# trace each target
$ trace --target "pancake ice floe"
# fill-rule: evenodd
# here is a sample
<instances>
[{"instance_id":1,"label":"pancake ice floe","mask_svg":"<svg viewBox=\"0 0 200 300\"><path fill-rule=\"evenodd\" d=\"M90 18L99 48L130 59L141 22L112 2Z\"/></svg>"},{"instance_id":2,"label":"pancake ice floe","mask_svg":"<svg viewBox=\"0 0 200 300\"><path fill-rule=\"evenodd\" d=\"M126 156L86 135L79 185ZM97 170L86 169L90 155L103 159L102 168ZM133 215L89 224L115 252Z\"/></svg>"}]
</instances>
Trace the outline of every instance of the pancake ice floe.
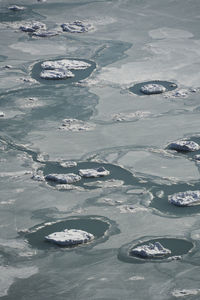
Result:
<instances>
[{"instance_id":1,"label":"pancake ice floe","mask_svg":"<svg viewBox=\"0 0 200 300\"><path fill-rule=\"evenodd\" d=\"M73 70L82 70L87 68L91 66L90 64L83 61L75 60L65 59L61 59L63 60L51 61L46 61L41 64L41 67L46 70L64 69Z\"/></svg>"},{"instance_id":2,"label":"pancake ice floe","mask_svg":"<svg viewBox=\"0 0 200 300\"><path fill-rule=\"evenodd\" d=\"M163 86L159 84L147 84L143 86L142 86L140 90L141 90L142 93L149 95L154 94L158 94L162 93L166 91L166 88Z\"/></svg>"},{"instance_id":3,"label":"pancake ice floe","mask_svg":"<svg viewBox=\"0 0 200 300\"><path fill-rule=\"evenodd\" d=\"M200 147L197 143L193 141L183 140L180 140L173 142L168 145L168 148L171 150L181 151L185 152L189 152L198 151L200 148Z\"/></svg>"},{"instance_id":4,"label":"pancake ice floe","mask_svg":"<svg viewBox=\"0 0 200 300\"><path fill-rule=\"evenodd\" d=\"M168 196L168 201L173 204L177 206L191 206L200 204L200 190L195 190L197 191L189 191L176 193Z\"/></svg>"},{"instance_id":5,"label":"pancake ice floe","mask_svg":"<svg viewBox=\"0 0 200 300\"><path fill-rule=\"evenodd\" d=\"M70 173L66 174L49 174L45 176L45 179L48 181L53 181L57 183L66 184L70 184L78 181L82 179L81 178L80 176L73 173Z\"/></svg>"},{"instance_id":6,"label":"pancake ice floe","mask_svg":"<svg viewBox=\"0 0 200 300\"><path fill-rule=\"evenodd\" d=\"M79 170L79 174L83 177L88 177L86 178L93 177L99 177L106 176L110 174L110 172L103 167L98 167L100 168L92 169L81 169Z\"/></svg>"},{"instance_id":7,"label":"pancake ice floe","mask_svg":"<svg viewBox=\"0 0 200 300\"><path fill-rule=\"evenodd\" d=\"M94 235L85 231L81 230L73 229L66 229L63 231L59 232L55 232L47 236L45 236L45 240L54 243L58 245L65 246L71 246L85 243L89 242L94 239Z\"/></svg>"},{"instance_id":8,"label":"pancake ice floe","mask_svg":"<svg viewBox=\"0 0 200 300\"><path fill-rule=\"evenodd\" d=\"M63 69L57 69L53 70L45 70L40 73L40 77L43 79L62 79L73 78L75 75L70 71Z\"/></svg>"},{"instance_id":9,"label":"pancake ice floe","mask_svg":"<svg viewBox=\"0 0 200 300\"><path fill-rule=\"evenodd\" d=\"M61 25L61 27L63 30L63 31L71 33L82 33L87 32L93 29L93 26L91 24L87 24L81 21L76 21L72 22L68 22Z\"/></svg>"},{"instance_id":10,"label":"pancake ice floe","mask_svg":"<svg viewBox=\"0 0 200 300\"><path fill-rule=\"evenodd\" d=\"M160 242L156 242L154 243L150 243L146 245L139 246L131 250L130 254L133 255L139 256L143 258L153 258L166 256L170 254L171 254L171 250L168 249L163 247Z\"/></svg>"}]
</instances>

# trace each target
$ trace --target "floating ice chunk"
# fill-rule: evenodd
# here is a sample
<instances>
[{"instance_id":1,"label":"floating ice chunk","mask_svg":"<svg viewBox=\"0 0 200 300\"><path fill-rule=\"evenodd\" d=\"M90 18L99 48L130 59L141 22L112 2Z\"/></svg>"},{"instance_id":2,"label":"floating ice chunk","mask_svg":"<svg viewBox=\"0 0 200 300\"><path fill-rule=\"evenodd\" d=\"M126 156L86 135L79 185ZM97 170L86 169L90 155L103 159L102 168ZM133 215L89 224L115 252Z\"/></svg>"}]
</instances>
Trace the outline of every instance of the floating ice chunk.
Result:
<instances>
[{"instance_id":1,"label":"floating ice chunk","mask_svg":"<svg viewBox=\"0 0 200 300\"><path fill-rule=\"evenodd\" d=\"M38 31L33 32L33 34L31 35L38 37L50 37L58 35L59 33L55 31L40 30Z\"/></svg>"},{"instance_id":2,"label":"floating ice chunk","mask_svg":"<svg viewBox=\"0 0 200 300\"><path fill-rule=\"evenodd\" d=\"M90 124L92 123L85 122L81 120L73 119L65 119L64 118L63 123L59 128L64 130L76 132L82 131L86 131L93 130L95 128L95 124Z\"/></svg>"},{"instance_id":3,"label":"floating ice chunk","mask_svg":"<svg viewBox=\"0 0 200 300\"><path fill-rule=\"evenodd\" d=\"M102 181L88 182L84 183L85 186L92 186L102 188L116 188L122 186L124 183L124 181L120 180L111 179L106 181Z\"/></svg>"},{"instance_id":4,"label":"floating ice chunk","mask_svg":"<svg viewBox=\"0 0 200 300\"><path fill-rule=\"evenodd\" d=\"M194 156L195 160L200 161L200 155L196 155Z\"/></svg>"},{"instance_id":5,"label":"floating ice chunk","mask_svg":"<svg viewBox=\"0 0 200 300\"><path fill-rule=\"evenodd\" d=\"M60 162L60 166L67 168L72 167L76 167L77 165L77 163L73 161L66 161L64 162Z\"/></svg>"},{"instance_id":6,"label":"floating ice chunk","mask_svg":"<svg viewBox=\"0 0 200 300\"><path fill-rule=\"evenodd\" d=\"M14 5L10 6L9 5L8 9L14 11L20 11L25 10L25 7L21 6Z\"/></svg>"},{"instance_id":7,"label":"floating ice chunk","mask_svg":"<svg viewBox=\"0 0 200 300\"><path fill-rule=\"evenodd\" d=\"M87 68L91 66L90 64L83 61L75 60L65 59L61 59L63 60L51 61L46 61L41 64L41 67L44 69L52 70L56 69L60 69L77 70L82 70Z\"/></svg>"},{"instance_id":8,"label":"floating ice chunk","mask_svg":"<svg viewBox=\"0 0 200 300\"><path fill-rule=\"evenodd\" d=\"M65 229L64 231L58 232L53 233L47 236L45 236L45 239L50 242L52 242L58 245L65 246L71 246L85 243L89 242L94 239L94 235L85 231L81 230L73 229Z\"/></svg>"},{"instance_id":9,"label":"floating ice chunk","mask_svg":"<svg viewBox=\"0 0 200 300\"><path fill-rule=\"evenodd\" d=\"M5 113L1 111L0 112L0 117L5 117Z\"/></svg>"},{"instance_id":10,"label":"floating ice chunk","mask_svg":"<svg viewBox=\"0 0 200 300\"><path fill-rule=\"evenodd\" d=\"M144 258L148 258L161 257L166 256L170 254L171 254L171 250L168 249L163 247L159 242L154 242L156 243L151 243L147 245L145 245L139 246L133 249L132 249L130 254L139 256Z\"/></svg>"},{"instance_id":11,"label":"floating ice chunk","mask_svg":"<svg viewBox=\"0 0 200 300\"><path fill-rule=\"evenodd\" d=\"M200 204L200 190L195 190L197 191L189 191L176 193L168 196L168 201L173 204L177 206L191 206Z\"/></svg>"},{"instance_id":12,"label":"floating ice chunk","mask_svg":"<svg viewBox=\"0 0 200 300\"><path fill-rule=\"evenodd\" d=\"M179 141L172 142L172 143L168 145L168 147L170 150L183 151L198 151L200 148L200 147L196 142L184 140L177 140Z\"/></svg>"},{"instance_id":13,"label":"floating ice chunk","mask_svg":"<svg viewBox=\"0 0 200 300\"><path fill-rule=\"evenodd\" d=\"M73 173L69 173L65 174L49 174L45 176L45 179L48 181L53 181L57 183L64 184L70 184L78 181L82 179L81 178L80 176Z\"/></svg>"},{"instance_id":14,"label":"floating ice chunk","mask_svg":"<svg viewBox=\"0 0 200 300\"><path fill-rule=\"evenodd\" d=\"M75 75L70 71L63 69L58 69L54 70L45 70L40 73L40 77L43 79L62 79L73 78Z\"/></svg>"},{"instance_id":15,"label":"floating ice chunk","mask_svg":"<svg viewBox=\"0 0 200 300\"><path fill-rule=\"evenodd\" d=\"M42 23L38 22L31 22L20 26L19 29L25 32L35 32L37 30L46 30L46 25Z\"/></svg>"},{"instance_id":16,"label":"floating ice chunk","mask_svg":"<svg viewBox=\"0 0 200 300\"><path fill-rule=\"evenodd\" d=\"M63 31L73 33L82 33L87 32L93 29L93 26L90 24L83 23L82 21L75 21L73 22L65 23L61 25L61 29L62 27Z\"/></svg>"},{"instance_id":17,"label":"floating ice chunk","mask_svg":"<svg viewBox=\"0 0 200 300\"><path fill-rule=\"evenodd\" d=\"M196 295L200 293L200 289L182 289L184 290L175 289L172 293L173 296L179 298L177 297L182 297Z\"/></svg>"},{"instance_id":18,"label":"floating ice chunk","mask_svg":"<svg viewBox=\"0 0 200 300\"><path fill-rule=\"evenodd\" d=\"M135 121L149 116L150 114L151 116L151 113L147 111L135 111L137 112L129 113L120 113L113 115L113 120L118 122L131 121Z\"/></svg>"},{"instance_id":19,"label":"floating ice chunk","mask_svg":"<svg viewBox=\"0 0 200 300\"><path fill-rule=\"evenodd\" d=\"M110 174L110 171L107 170L103 167L98 167L100 168L92 169L81 169L79 170L79 174L83 177L99 177L106 176Z\"/></svg>"},{"instance_id":20,"label":"floating ice chunk","mask_svg":"<svg viewBox=\"0 0 200 300\"><path fill-rule=\"evenodd\" d=\"M159 84L147 84L143 86L142 86L140 90L143 93L149 95L154 94L158 94L162 93L166 91L166 88L163 86Z\"/></svg>"}]
</instances>

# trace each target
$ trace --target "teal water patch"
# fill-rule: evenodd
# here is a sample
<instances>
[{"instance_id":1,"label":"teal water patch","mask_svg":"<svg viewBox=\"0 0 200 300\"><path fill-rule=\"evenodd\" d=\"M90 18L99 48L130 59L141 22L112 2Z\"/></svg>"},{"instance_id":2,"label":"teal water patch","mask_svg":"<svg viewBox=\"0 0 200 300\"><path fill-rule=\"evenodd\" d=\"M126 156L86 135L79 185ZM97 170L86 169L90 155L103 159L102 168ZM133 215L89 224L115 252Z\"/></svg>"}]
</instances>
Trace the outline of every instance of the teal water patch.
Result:
<instances>
[{"instance_id":1,"label":"teal water patch","mask_svg":"<svg viewBox=\"0 0 200 300\"><path fill-rule=\"evenodd\" d=\"M129 263L136 263L153 262L170 261L174 259L182 259L184 255L189 254L187 253L191 252L194 247L194 246L193 242L186 239L179 238L165 237L167 238L162 237L158 238L149 237L149 238L145 237L133 241L124 245L119 249L118 254L118 259L124 262ZM163 247L170 250L172 254L169 254L163 257L153 258L144 258L137 256L133 256L131 253L132 249L133 249L140 246L147 245L151 243L156 243L154 242L159 242Z\"/></svg>"},{"instance_id":2,"label":"teal water patch","mask_svg":"<svg viewBox=\"0 0 200 300\"><path fill-rule=\"evenodd\" d=\"M87 217L77 216L79 217L74 216L64 220L46 223L41 224L29 230L29 233L26 233L24 237L32 247L42 250L64 248L62 247L45 241L45 236L55 232L59 232L68 229L76 229L85 231L90 233L94 235L94 240L87 244L93 246L99 242L103 242L111 236L109 235L118 234L119 230L114 222L104 217L96 216L85 216ZM75 246L67 247L65 245L64 249L65 248L73 249ZM87 247L86 243L83 247Z\"/></svg>"},{"instance_id":3,"label":"teal water patch","mask_svg":"<svg viewBox=\"0 0 200 300\"><path fill-rule=\"evenodd\" d=\"M136 84L129 88L130 91L135 94L140 96L144 96L145 94L141 91L141 87L148 84L156 84L164 86L166 88L166 92L171 91L177 88L177 85L176 84L172 82L164 81L155 80L153 81L142 82L137 84Z\"/></svg>"},{"instance_id":4,"label":"teal water patch","mask_svg":"<svg viewBox=\"0 0 200 300\"><path fill-rule=\"evenodd\" d=\"M51 61L55 61L63 59L67 59L81 61L85 62L90 64L91 65L87 68L83 70L72 70L72 71L75 76L71 78L63 79L42 79L40 76L40 74L43 70L41 66L42 63L46 61L46 60L39 62L38 62L33 66L31 74L32 78L43 84L53 85L56 84L68 84L78 82L88 77L89 77L96 67L96 63L92 61L83 59L71 58L60 57L55 59L54 59Z\"/></svg>"},{"instance_id":5,"label":"teal water patch","mask_svg":"<svg viewBox=\"0 0 200 300\"><path fill-rule=\"evenodd\" d=\"M33 10L28 7L24 6L25 9L23 10L16 11L10 10L8 9L9 5L8 3L8 7L2 7L0 13L0 22L18 22L31 19L34 19L35 21L43 19L44 17L38 13L34 12Z\"/></svg>"}]
</instances>

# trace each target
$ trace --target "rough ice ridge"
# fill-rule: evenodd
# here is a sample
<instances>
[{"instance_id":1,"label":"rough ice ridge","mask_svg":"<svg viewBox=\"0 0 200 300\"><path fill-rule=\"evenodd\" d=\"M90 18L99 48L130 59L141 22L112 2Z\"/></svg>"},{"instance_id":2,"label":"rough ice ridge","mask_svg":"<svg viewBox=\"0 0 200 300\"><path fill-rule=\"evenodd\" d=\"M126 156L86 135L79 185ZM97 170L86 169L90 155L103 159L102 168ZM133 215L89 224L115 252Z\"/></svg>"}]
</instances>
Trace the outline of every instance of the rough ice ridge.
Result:
<instances>
[{"instance_id":1,"label":"rough ice ridge","mask_svg":"<svg viewBox=\"0 0 200 300\"><path fill-rule=\"evenodd\" d=\"M100 168L92 169L81 169L79 170L79 174L83 177L88 177L86 178L93 177L97 177L106 176L110 174L110 171L107 170L103 167L98 167Z\"/></svg>"},{"instance_id":2,"label":"rough ice ridge","mask_svg":"<svg viewBox=\"0 0 200 300\"><path fill-rule=\"evenodd\" d=\"M49 181L53 181L57 183L64 184L70 184L78 181L82 179L81 178L80 176L73 173L70 173L66 174L49 174L45 176L45 179Z\"/></svg>"},{"instance_id":3,"label":"rough ice ridge","mask_svg":"<svg viewBox=\"0 0 200 300\"><path fill-rule=\"evenodd\" d=\"M73 78L75 75L70 71L63 69L58 69L54 70L45 70L40 73L40 77L43 79L60 79Z\"/></svg>"},{"instance_id":4,"label":"rough ice ridge","mask_svg":"<svg viewBox=\"0 0 200 300\"><path fill-rule=\"evenodd\" d=\"M58 35L59 33L55 31L41 30L33 32L33 34L31 35L38 37L50 37Z\"/></svg>"},{"instance_id":5,"label":"rough ice ridge","mask_svg":"<svg viewBox=\"0 0 200 300\"><path fill-rule=\"evenodd\" d=\"M85 131L93 130L95 128L95 124L90 124L92 123L85 122L81 120L73 119L65 119L64 118L63 123L59 128L59 129L63 129L63 130L76 132Z\"/></svg>"},{"instance_id":6,"label":"rough ice ridge","mask_svg":"<svg viewBox=\"0 0 200 300\"><path fill-rule=\"evenodd\" d=\"M82 33L87 32L93 29L93 26L90 24L83 23L82 21L75 21L73 22L65 23L61 25L61 29L62 27L63 31L73 33Z\"/></svg>"},{"instance_id":7,"label":"rough ice ridge","mask_svg":"<svg viewBox=\"0 0 200 300\"><path fill-rule=\"evenodd\" d=\"M198 190L194 191L189 191L176 193L168 196L168 201L173 204L177 206L188 206L200 204L200 191Z\"/></svg>"},{"instance_id":8,"label":"rough ice ridge","mask_svg":"<svg viewBox=\"0 0 200 300\"><path fill-rule=\"evenodd\" d=\"M60 69L77 70L82 70L87 68L91 66L92 65L83 61L75 60L65 59L61 59L63 60L51 61L46 61L41 64L41 67L44 69L52 70L56 69Z\"/></svg>"},{"instance_id":9,"label":"rough ice ridge","mask_svg":"<svg viewBox=\"0 0 200 300\"><path fill-rule=\"evenodd\" d=\"M162 93L166 91L166 88L163 86L159 84L147 84L143 86L142 86L140 90L141 90L142 93L149 95L154 94L158 94Z\"/></svg>"},{"instance_id":10,"label":"rough ice ridge","mask_svg":"<svg viewBox=\"0 0 200 300\"><path fill-rule=\"evenodd\" d=\"M53 233L45 237L46 240L54 243L58 245L65 246L69 246L76 245L89 242L90 241L94 239L94 235L85 231L81 230L73 229L65 229L64 231L58 232Z\"/></svg>"},{"instance_id":11,"label":"rough ice ridge","mask_svg":"<svg viewBox=\"0 0 200 300\"><path fill-rule=\"evenodd\" d=\"M148 258L161 257L166 256L170 254L171 254L171 250L168 249L163 247L159 242L154 242L156 243L150 243L147 245L145 245L139 246L131 250L131 254L139 256L144 258Z\"/></svg>"},{"instance_id":12,"label":"rough ice ridge","mask_svg":"<svg viewBox=\"0 0 200 300\"><path fill-rule=\"evenodd\" d=\"M36 31L37 30L46 30L46 25L42 23L38 22L31 22L27 23L23 25L20 26L19 29L25 32L31 32L31 33Z\"/></svg>"},{"instance_id":13,"label":"rough ice ridge","mask_svg":"<svg viewBox=\"0 0 200 300\"><path fill-rule=\"evenodd\" d=\"M200 147L196 142L184 140L179 140L174 142L173 142L170 144L168 146L170 150L183 151L198 151L200 148Z\"/></svg>"},{"instance_id":14,"label":"rough ice ridge","mask_svg":"<svg viewBox=\"0 0 200 300\"><path fill-rule=\"evenodd\" d=\"M120 113L113 115L112 119L115 121L119 122L128 121L133 121L141 119L149 116L150 114L151 116L151 113L147 111L135 111L137 112L129 113Z\"/></svg>"},{"instance_id":15,"label":"rough ice ridge","mask_svg":"<svg viewBox=\"0 0 200 300\"><path fill-rule=\"evenodd\" d=\"M25 9L26 8L22 6L12 5L13 6L9 6L8 9L14 11L21 11Z\"/></svg>"}]
</instances>

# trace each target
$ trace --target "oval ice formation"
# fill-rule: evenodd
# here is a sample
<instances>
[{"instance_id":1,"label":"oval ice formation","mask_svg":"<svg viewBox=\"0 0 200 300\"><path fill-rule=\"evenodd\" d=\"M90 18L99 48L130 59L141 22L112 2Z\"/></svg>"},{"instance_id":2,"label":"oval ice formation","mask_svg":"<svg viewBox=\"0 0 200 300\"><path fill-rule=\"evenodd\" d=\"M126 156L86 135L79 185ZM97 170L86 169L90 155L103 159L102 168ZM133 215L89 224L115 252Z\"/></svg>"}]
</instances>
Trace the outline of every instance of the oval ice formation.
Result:
<instances>
[{"instance_id":1,"label":"oval ice formation","mask_svg":"<svg viewBox=\"0 0 200 300\"><path fill-rule=\"evenodd\" d=\"M43 79L62 79L73 78L75 75L70 71L63 69L57 69L53 70L45 70L40 73L40 77Z\"/></svg>"},{"instance_id":2,"label":"oval ice formation","mask_svg":"<svg viewBox=\"0 0 200 300\"><path fill-rule=\"evenodd\" d=\"M93 29L93 26L90 24L86 24L81 21L75 21L73 22L65 23L61 25L61 29L62 27L63 31L73 33L82 33L87 32L92 29Z\"/></svg>"},{"instance_id":3,"label":"oval ice formation","mask_svg":"<svg viewBox=\"0 0 200 300\"><path fill-rule=\"evenodd\" d=\"M65 167L63 168L67 168L76 167L77 166L77 162L73 161L62 161L61 163L60 161L60 166Z\"/></svg>"},{"instance_id":4,"label":"oval ice formation","mask_svg":"<svg viewBox=\"0 0 200 300\"><path fill-rule=\"evenodd\" d=\"M200 191L198 190L196 191L189 191L176 193L168 196L168 201L173 204L177 206L191 206L200 204Z\"/></svg>"},{"instance_id":5,"label":"oval ice formation","mask_svg":"<svg viewBox=\"0 0 200 300\"><path fill-rule=\"evenodd\" d=\"M82 179L81 178L80 176L73 173L70 173L66 174L49 174L45 176L45 179L48 181L53 181L57 183L66 184L70 184L78 181Z\"/></svg>"},{"instance_id":6,"label":"oval ice formation","mask_svg":"<svg viewBox=\"0 0 200 300\"><path fill-rule=\"evenodd\" d=\"M91 66L90 64L83 61L75 60L65 59L61 59L63 60L51 61L46 61L41 64L41 67L46 70L62 69L75 70L82 70L87 68Z\"/></svg>"},{"instance_id":7,"label":"oval ice formation","mask_svg":"<svg viewBox=\"0 0 200 300\"><path fill-rule=\"evenodd\" d=\"M98 167L100 168L92 169L81 169L79 170L79 174L83 177L88 177L86 178L93 177L97 177L106 176L110 174L110 172L103 167Z\"/></svg>"},{"instance_id":8,"label":"oval ice formation","mask_svg":"<svg viewBox=\"0 0 200 300\"><path fill-rule=\"evenodd\" d=\"M45 239L50 242L52 242L58 245L65 246L71 246L89 242L90 241L94 239L94 235L85 231L81 230L73 229L66 229L63 231L59 232L55 232L47 236L45 236Z\"/></svg>"},{"instance_id":9,"label":"oval ice formation","mask_svg":"<svg viewBox=\"0 0 200 300\"><path fill-rule=\"evenodd\" d=\"M166 89L163 85L157 84L147 84L143 86L142 86L140 90L143 93L149 95L154 94L158 94L162 93L166 91Z\"/></svg>"},{"instance_id":10,"label":"oval ice formation","mask_svg":"<svg viewBox=\"0 0 200 300\"><path fill-rule=\"evenodd\" d=\"M170 150L183 151L198 151L200 148L200 147L196 142L184 140L177 140L179 141L172 142L172 143L168 145L168 147Z\"/></svg>"},{"instance_id":11,"label":"oval ice formation","mask_svg":"<svg viewBox=\"0 0 200 300\"><path fill-rule=\"evenodd\" d=\"M8 9L14 11L21 11L25 9L26 8L22 6L12 5L13 6L9 6Z\"/></svg>"},{"instance_id":12,"label":"oval ice formation","mask_svg":"<svg viewBox=\"0 0 200 300\"><path fill-rule=\"evenodd\" d=\"M46 25L42 23L38 22L31 22L20 26L19 29L25 32L31 32L31 33L36 31L37 30L46 30Z\"/></svg>"},{"instance_id":13,"label":"oval ice formation","mask_svg":"<svg viewBox=\"0 0 200 300\"><path fill-rule=\"evenodd\" d=\"M139 256L143 258L153 258L166 256L170 254L171 254L171 250L168 249L163 247L159 242L154 242L156 243L150 243L147 245L145 245L139 246L135 248L130 251L130 254L133 255Z\"/></svg>"}]
</instances>

